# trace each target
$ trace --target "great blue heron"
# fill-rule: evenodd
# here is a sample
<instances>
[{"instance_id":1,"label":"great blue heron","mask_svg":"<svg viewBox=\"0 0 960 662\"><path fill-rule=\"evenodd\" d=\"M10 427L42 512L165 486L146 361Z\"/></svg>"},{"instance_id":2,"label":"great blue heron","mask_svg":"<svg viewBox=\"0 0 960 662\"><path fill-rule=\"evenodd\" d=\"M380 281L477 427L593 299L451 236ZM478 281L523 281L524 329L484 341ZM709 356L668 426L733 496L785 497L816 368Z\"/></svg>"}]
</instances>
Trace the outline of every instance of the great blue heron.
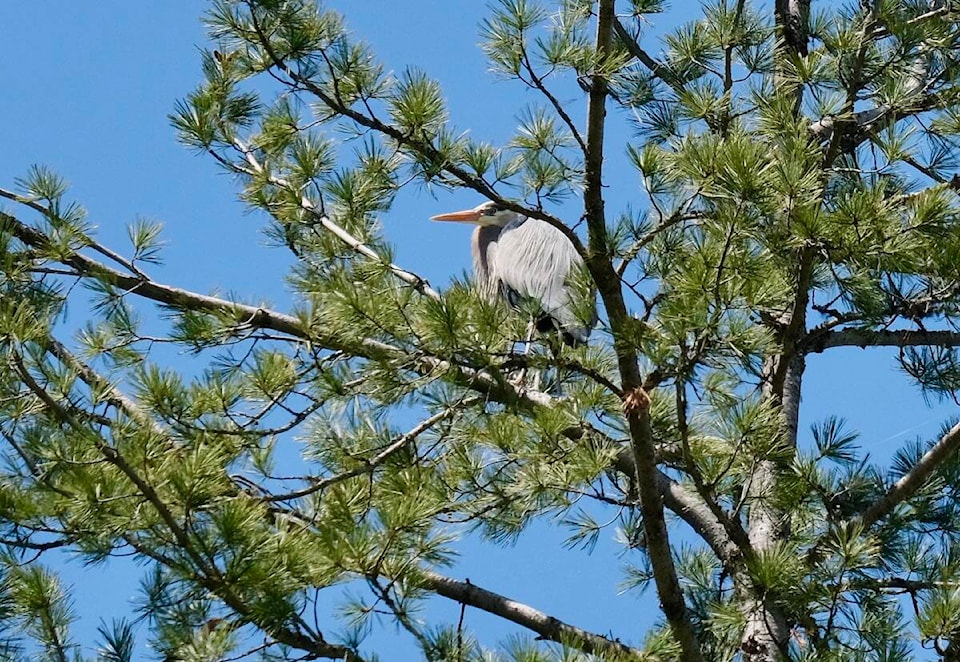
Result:
<instances>
[{"instance_id":1,"label":"great blue heron","mask_svg":"<svg viewBox=\"0 0 960 662\"><path fill-rule=\"evenodd\" d=\"M572 271L584 263L568 238L559 230L544 221L526 217L492 202L485 202L475 208L433 216L431 220L462 222L475 224L471 245L475 278L481 293L490 299L503 295L511 305L518 305L523 298L533 299L540 304L540 313L536 321L536 327L541 333L557 330L566 344L575 346L586 342L597 319L595 303L587 320L575 314L574 291L569 281Z\"/></svg>"}]
</instances>

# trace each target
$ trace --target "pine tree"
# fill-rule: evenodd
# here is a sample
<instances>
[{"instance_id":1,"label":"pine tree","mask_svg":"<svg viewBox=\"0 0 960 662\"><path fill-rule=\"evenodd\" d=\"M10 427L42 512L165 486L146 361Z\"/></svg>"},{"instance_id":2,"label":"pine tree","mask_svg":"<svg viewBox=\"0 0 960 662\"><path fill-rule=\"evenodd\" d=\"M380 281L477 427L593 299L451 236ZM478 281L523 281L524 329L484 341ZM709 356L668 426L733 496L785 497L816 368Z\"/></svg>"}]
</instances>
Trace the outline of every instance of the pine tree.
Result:
<instances>
[{"instance_id":1,"label":"pine tree","mask_svg":"<svg viewBox=\"0 0 960 662\"><path fill-rule=\"evenodd\" d=\"M868 0L811 7L809 0L714 0L655 47L645 32L665 4L656 0L498 0L479 30L493 71L538 97L504 145L478 141L454 125L439 85L420 69L395 70L349 32L347 19L308 0L214 0L206 17L211 42L202 58L203 81L170 114L182 143L212 158L238 181L242 198L296 262L287 277L297 300L291 311L189 291L157 278L161 228L144 222L131 226L129 256L101 244L60 176L38 166L1 194L13 207L0 215L0 422L4 459L0 489L0 643L11 660L39 647L49 659L82 659L70 636L71 604L43 553L68 547L93 563L130 553L148 565L143 611L152 644L166 659L390 659L363 641L382 615L408 632L428 660L905 660L923 647L945 659L960 659L960 516L953 497L960 488L960 425L946 426L938 439L903 446L888 467L871 462L839 415L815 426L810 444L797 429L806 356L843 347L893 347L925 397L955 397L959 385L960 213L955 141L960 132L960 10L945 0ZM543 338L525 355L511 349L528 324L523 312L486 300L464 281L438 292L409 265L396 265L382 225L399 190L419 186L465 190L563 230L586 261L575 283L586 307L595 288L604 314L589 347L560 347ZM509 598L509 587L482 586L456 576L457 538L469 532L495 544L516 539L530 523L548 516L574 527L569 544L589 547L606 528L618 526L632 587L652 586L664 618L652 632L590 632ZM425 622L420 606L435 598L489 612L532 636L486 642L463 623ZM608 208L605 166L620 147L603 138L621 123L631 132L626 152L638 183L627 209ZM102 628L101 660L131 660L136 627L124 620ZM165 342L192 353L190 366L155 351ZM521 367L544 374L542 390L516 378ZM82 321L75 338L64 334L63 316ZM697 544L677 544L681 526L694 533ZM330 610L331 596L353 596L345 608Z\"/></svg>"}]
</instances>

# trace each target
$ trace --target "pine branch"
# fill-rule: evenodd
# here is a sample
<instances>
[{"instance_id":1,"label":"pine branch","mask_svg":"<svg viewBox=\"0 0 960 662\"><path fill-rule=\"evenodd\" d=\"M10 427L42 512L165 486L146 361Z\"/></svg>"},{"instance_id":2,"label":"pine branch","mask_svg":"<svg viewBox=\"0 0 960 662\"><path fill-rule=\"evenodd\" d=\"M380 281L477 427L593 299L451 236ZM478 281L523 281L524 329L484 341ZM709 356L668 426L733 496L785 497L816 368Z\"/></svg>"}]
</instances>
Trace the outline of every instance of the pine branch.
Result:
<instances>
[{"instance_id":1,"label":"pine branch","mask_svg":"<svg viewBox=\"0 0 960 662\"><path fill-rule=\"evenodd\" d=\"M188 557L195 567L191 573L196 580L214 593L240 615L248 615L251 611L245 602L233 592L232 588L218 568L207 560L196 548L187 529L179 522L168 505L149 482L137 472L124 456L100 437L83 426L68 408L55 400L31 375L18 351L12 348L11 353L13 365L25 385L58 420L67 425L80 435L89 438L107 462L116 467L139 491L155 510L176 541L178 548ZM309 637L293 630L275 629L269 633L280 642L309 652L322 658L356 660L356 656L347 648L328 644L319 634Z\"/></svg>"},{"instance_id":2,"label":"pine branch","mask_svg":"<svg viewBox=\"0 0 960 662\"><path fill-rule=\"evenodd\" d=\"M307 340L317 346L373 360L398 361L423 376L447 375L461 386L484 394L504 404L532 408L540 406L553 407L557 403L553 397L540 391L515 387L487 372L420 353L412 353L400 347L370 338L363 338L353 341L344 339L315 327L310 328L299 318L262 307L252 306L193 292L147 279L130 276L77 253L60 258L61 263L72 267L85 277L95 279L127 293L155 301L179 310L204 312L235 320L238 330L261 328L277 331L298 339ZM8 214L0 212L0 228L9 231L22 242L35 248L44 249L49 243L45 235Z\"/></svg>"},{"instance_id":3,"label":"pine branch","mask_svg":"<svg viewBox=\"0 0 960 662\"><path fill-rule=\"evenodd\" d=\"M619 19L615 18L613 22L613 28L617 36L629 52L635 57L650 71L652 75L665 83L678 94L685 93L685 88L681 80L675 75L673 71L649 55L640 45L636 37L630 33Z\"/></svg>"},{"instance_id":4,"label":"pine branch","mask_svg":"<svg viewBox=\"0 0 960 662\"><path fill-rule=\"evenodd\" d=\"M843 115L830 115L812 123L809 128L812 135L821 141L830 139L835 129L847 126L852 128L847 130L851 136L851 149L871 137L868 129L872 126L889 123L895 123L907 118L944 107L947 99L960 93L957 88L950 88L939 92L921 95L909 105L898 108L891 105L884 105L855 112L845 118Z\"/></svg>"},{"instance_id":5,"label":"pine branch","mask_svg":"<svg viewBox=\"0 0 960 662\"><path fill-rule=\"evenodd\" d=\"M726 113L728 116L732 105L732 98L730 97L734 82L733 75L733 53L736 45L732 37L724 47L723 86L724 92L728 99L728 109ZM738 0L736 5L733 23L735 25L740 22L743 12L745 4L745 0ZM729 118L725 124L729 122Z\"/></svg>"},{"instance_id":6,"label":"pine branch","mask_svg":"<svg viewBox=\"0 0 960 662\"><path fill-rule=\"evenodd\" d=\"M529 77L529 81L524 81L534 89L538 90L549 102L571 133L584 155L587 151L587 147L578 128L562 104L546 86L545 82L537 73L530 59L525 43L521 43L522 65Z\"/></svg>"},{"instance_id":7,"label":"pine branch","mask_svg":"<svg viewBox=\"0 0 960 662\"><path fill-rule=\"evenodd\" d=\"M80 379L91 388L106 392L110 402L122 410L136 423L167 439L172 446L176 444L169 430L165 429L140 407L105 378L75 356L61 343L52 337L48 337L44 348L77 374ZM299 632L288 629L272 633L277 641L309 652L320 657L355 660L359 659L344 647L328 645L316 632L311 638ZM216 569L212 567L213 575L208 568L199 573L192 573L199 582L221 598L239 614L247 614L249 610L244 602L232 593L230 587ZM43 398L38 391L39 386L27 372L21 372L21 378L25 373L31 381L25 383L63 420L70 422L70 414L49 397ZM181 547L196 562L203 561L188 545L185 529L179 536L177 530L172 530ZM181 567L172 558L161 555L150 555L172 568ZM157 505L143 490L140 483L135 483L153 504ZM133 480L133 468L124 472ZM245 491L238 485L235 496ZM268 500L258 495L250 495L257 499ZM123 458L116 452L116 461ZM141 545L137 551L146 552ZM169 527L170 519L164 518ZM107 459L114 464L118 462Z\"/></svg>"},{"instance_id":8,"label":"pine branch","mask_svg":"<svg viewBox=\"0 0 960 662\"><path fill-rule=\"evenodd\" d=\"M93 390L105 393L107 402L123 412L128 417L142 427L150 430L159 436L170 437L170 432L162 427L157 421L117 387L82 361L63 344L52 336L48 336L45 342L44 349L77 374L81 381Z\"/></svg>"},{"instance_id":9,"label":"pine branch","mask_svg":"<svg viewBox=\"0 0 960 662\"><path fill-rule=\"evenodd\" d=\"M11 354L13 364L22 381L28 388L53 415L58 420L67 425L80 435L89 437L106 460L118 468L137 488L151 504L174 536L181 548L188 553L193 549L186 531L175 518L166 503L159 496L152 486L146 482L116 449L109 445L98 434L93 434L63 405L55 400L31 375L18 351L12 347ZM204 573L216 572L216 568L209 565L206 560L194 554L194 560Z\"/></svg>"},{"instance_id":10,"label":"pine branch","mask_svg":"<svg viewBox=\"0 0 960 662\"><path fill-rule=\"evenodd\" d=\"M347 118L359 126L376 132L389 138L399 145L440 164L440 168L451 175L465 186L481 194L505 208L546 222L561 231L571 242L581 256L585 256L585 249L578 235L567 224L540 209L525 207L502 197L486 180L453 163L433 144L429 141L404 132L397 127L383 122L371 112L366 114L349 105L335 93L331 95L311 78L303 75L289 65L281 54L274 47L268 35L264 32L255 8L252 3L248 2L251 21L258 43L271 63L273 68L290 79L285 84L295 89L303 89L314 95L335 114Z\"/></svg>"},{"instance_id":11,"label":"pine branch","mask_svg":"<svg viewBox=\"0 0 960 662\"><path fill-rule=\"evenodd\" d=\"M641 660L645 658L640 650L627 646L616 640L581 629L531 607L475 585L468 580L459 581L429 570L421 570L424 587L442 596L462 604L471 606L522 626L536 633L543 639L571 645L586 653L600 657L611 657L618 660Z\"/></svg>"},{"instance_id":12,"label":"pine branch","mask_svg":"<svg viewBox=\"0 0 960 662\"><path fill-rule=\"evenodd\" d=\"M288 501L300 498L323 491L332 486L355 477L371 473L379 466L413 442L422 434L461 410L474 405L482 401L479 397L465 399L453 406L448 407L422 421L405 433L397 436L397 438L373 456L361 460L362 465L355 469L314 481L309 487L283 494L267 495L259 498L265 501L273 502Z\"/></svg>"},{"instance_id":13,"label":"pine branch","mask_svg":"<svg viewBox=\"0 0 960 662\"><path fill-rule=\"evenodd\" d=\"M703 218L705 213L698 211L689 211L690 205L696 200L697 196L692 196L681 205L669 217L663 218L662 213L660 220L656 226L638 238L623 252L620 264L616 268L617 275L622 278L628 267L643 249L665 232L679 224L688 221Z\"/></svg>"},{"instance_id":14,"label":"pine branch","mask_svg":"<svg viewBox=\"0 0 960 662\"><path fill-rule=\"evenodd\" d=\"M960 422L953 427L932 447L925 453L909 471L893 484L887 492L869 507L858 517L851 520L851 526L860 526L864 531L886 516L899 504L910 498L938 468L960 448Z\"/></svg>"},{"instance_id":15,"label":"pine branch","mask_svg":"<svg viewBox=\"0 0 960 662\"><path fill-rule=\"evenodd\" d=\"M911 81L908 95L916 97L902 107L886 104L854 112L856 98L866 81L860 80L860 73L866 51L873 42L891 36L887 26L878 24L879 3L873 3L865 22L856 61L858 65L848 93L848 100L844 112L837 116L824 117L810 125L810 134L822 141L828 141L827 163L831 163L843 137L846 150L852 150L873 136L873 127L896 123L904 119L946 106L957 97L958 91L954 86L935 93L930 92L931 87L941 79L942 73L927 80L928 74L925 70L921 72L921 78ZM913 26L925 21L946 16L951 11L950 2L945 5L915 17L904 23L904 27ZM918 48L921 53L928 49L925 42Z\"/></svg>"},{"instance_id":16,"label":"pine branch","mask_svg":"<svg viewBox=\"0 0 960 662\"><path fill-rule=\"evenodd\" d=\"M875 330L852 327L813 335L805 342L805 352L810 353L819 353L827 349L837 347L858 347L862 348L883 346L894 347L929 346L956 347L960 346L960 331L914 329L904 330Z\"/></svg>"},{"instance_id":17,"label":"pine branch","mask_svg":"<svg viewBox=\"0 0 960 662\"><path fill-rule=\"evenodd\" d=\"M317 633L311 633L312 636L290 628L271 630L268 635L276 642L291 648L304 651L307 655L304 659L324 658L349 662L362 662L364 660L347 647L328 643ZM122 538L137 552L163 565L187 573L191 572L188 568L183 568L172 558L143 543L136 537L127 532L122 534ZM193 573L192 578L205 589L222 600L241 617L251 623L255 622L245 604L224 597L221 592L223 588L206 575Z\"/></svg>"},{"instance_id":18,"label":"pine branch","mask_svg":"<svg viewBox=\"0 0 960 662\"><path fill-rule=\"evenodd\" d=\"M148 278L131 276L111 268L79 253L73 253L58 259L60 263L71 267L85 277L94 279L123 291L162 303L178 309L219 314L235 318L238 323L248 327L267 328L296 337L305 337L302 324L296 318L257 307L236 303L162 284ZM0 211L0 230L8 231L25 244L42 251L49 246L49 240L43 233L32 228L11 215Z\"/></svg>"},{"instance_id":19,"label":"pine branch","mask_svg":"<svg viewBox=\"0 0 960 662\"><path fill-rule=\"evenodd\" d=\"M477 392L494 401L532 412L539 408L553 408L559 404L555 398L544 392L515 386L486 372L420 353L413 354L400 347L369 338L349 342L315 328L307 329L299 318L261 307L255 307L197 293L156 282L132 277L77 253L63 257L63 263L68 264L83 276L109 284L130 294L148 299L181 310L199 311L236 319L245 328L263 328L280 332L297 339L307 340L316 346L373 360L396 361L423 376L447 375L460 386ZM21 222L14 216L0 212L0 225L24 243L34 248L42 249L49 243L45 235ZM84 369L62 344L54 341L48 347L49 351L77 371L80 377L91 386L103 386L107 381ZM597 432L585 422L565 429L563 434L575 442ZM117 390L110 395L133 417L137 407ZM155 420L150 425L159 425Z\"/></svg>"},{"instance_id":20,"label":"pine branch","mask_svg":"<svg viewBox=\"0 0 960 662\"><path fill-rule=\"evenodd\" d=\"M897 121L942 107L947 93L924 94L907 107L897 108L887 105L861 110L845 115L823 117L809 125L809 132L821 142L832 139L835 129L844 126L852 127L845 130L853 136L854 146L870 138L866 128L878 124ZM804 13L809 13L809 1L779 0L776 4L776 14L786 43L800 53L806 53L808 40L799 31ZM613 25L617 36L630 53L635 57L657 78L661 80L679 94L684 92L685 88L668 67L658 61L641 48L637 40L618 19ZM905 22L906 27L931 19L945 16L951 11L949 3ZM889 36L889 30L884 26L870 28L864 35L864 40L878 40Z\"/></svg>"},{"instance_id":21,"label":"pine branch","mask_svg":"<svg viewBox=\"0 0 960 662\"><path fill-rule=\"evenodd\" d=\"M138 277L146 278L145 274L133 263L114 251L96 241L91 237L85 234L81 237L88 247L120 265ZM33 209L49 219L55 218L51 210L33 199L22 196L8 190L0 188L0 197L8 199Z\"/></svg>"},{"instance_id":22,"label":"pine branch","mask_svg":"<svg viewBox=\"0 0 960 662\"><path fill-rule=\"evenodd\" d=\"M953 10L951 1L946 1L941 6L907 20L901 25L904 27L912 27L933 18L941 17L945 17ZM890 32L887 26L880 26L870 33L870 37L874 39L879 39L890 36ZM931 2L931 6L935 3Z\"/></svg>"},{"instance_id":23,"label":"pine branch","mask_svg":"<svg viewBox=\"0 0 960 662\"><path fill-rule=\"evenodd\" d=\"M579 645L585 652L598 655L614 652L629 659L638 658L639 652L615 641L563 623L531 608L470 584L431 574L428 587L442 595L498 615L531 629L546 639ZM666 475L658 473L658 483L666 501L687 521L701 524L697 529L714 546L724 546L726 558L731 559L737 554L737 548L727 541L721 541L723 526L713 518L708 508L697 502L694 496ZM390 444L356 471L338 475L323 481L303 492L262 498L268 502L296 498L317 491L348 478L371 470L413 439L463 407L476 403L479 398L464 400L458 407L450 407L426 419ZM108 390L112 399L139 424L148 426L166 434L154 420L145 415L135 403L109 384L105 379L73 355L58 341L51 338L48 342L49 351L76 372L81 379L91 387ZM216 584L211 577L201 578L201 583L206 582L219 596L224 591L213 588ZM44 399L64 417L70 415L49 399ZM306 649L306 642L300 642L298 648Z\"/></svg>"}]
</instances>

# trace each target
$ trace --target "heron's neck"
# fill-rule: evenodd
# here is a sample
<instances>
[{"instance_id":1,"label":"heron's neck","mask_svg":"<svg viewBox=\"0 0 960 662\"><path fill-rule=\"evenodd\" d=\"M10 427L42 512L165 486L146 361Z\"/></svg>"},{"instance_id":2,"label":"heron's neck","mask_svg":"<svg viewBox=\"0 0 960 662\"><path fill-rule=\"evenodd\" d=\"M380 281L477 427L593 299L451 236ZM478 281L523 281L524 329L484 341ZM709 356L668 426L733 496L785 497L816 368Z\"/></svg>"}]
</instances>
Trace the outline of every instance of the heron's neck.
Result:
<instances>
[{"instance_id":1,"label":"heron's neck","mask_svg":"<svg viewBox=\"0 0 960 662\"><path fill-rule=\"evenodd\" d=\"M489 225L487 226L477 226L474 231L472 244L475 250L474 257L476 267L484 272L488 272L490 268L489 259L489 248L499 237L503 228L495 225Z\"/></svg>"},{"instance_id":2,"label":"heron's neck","mask_svg":"<svg viewBox=\"0 0 960 662\"><path fill-rule=\"evenodd\" d=\"M474 230L471 243L475 278L482 292L489 297L494 297L497 290L496 277L493 272L492 257L491 253L494 248L503 228L495 225L488 226L477 226Z\"/></svg>"}]
</instances>

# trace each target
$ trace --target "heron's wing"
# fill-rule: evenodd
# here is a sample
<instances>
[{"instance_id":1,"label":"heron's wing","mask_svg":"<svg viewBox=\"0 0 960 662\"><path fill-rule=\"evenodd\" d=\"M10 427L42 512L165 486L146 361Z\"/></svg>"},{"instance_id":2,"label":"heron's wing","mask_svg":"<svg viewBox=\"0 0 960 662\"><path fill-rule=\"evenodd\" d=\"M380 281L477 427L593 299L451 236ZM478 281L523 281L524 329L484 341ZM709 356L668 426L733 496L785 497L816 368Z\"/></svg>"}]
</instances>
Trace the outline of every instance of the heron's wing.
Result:
<instances>
[{"instance_id":1,"label":"heron's wing","mask_svg":"<svg viewBox=\"0 0 960 662\"><path fill-rule=\"evenodd\" d=\"M567 282L571 269L582 264L582 260L572 244L562 232L545 222L537 219L525 219L517 223L512 223L503 229L497 242L494 265L495 276L505 288L522 296L538 300L544 313L555 321L562 331L572 336L575 341L585 342L596 320L581 320L576 316L571 298L573 290Z\"/></svg>"}]
</instances>

